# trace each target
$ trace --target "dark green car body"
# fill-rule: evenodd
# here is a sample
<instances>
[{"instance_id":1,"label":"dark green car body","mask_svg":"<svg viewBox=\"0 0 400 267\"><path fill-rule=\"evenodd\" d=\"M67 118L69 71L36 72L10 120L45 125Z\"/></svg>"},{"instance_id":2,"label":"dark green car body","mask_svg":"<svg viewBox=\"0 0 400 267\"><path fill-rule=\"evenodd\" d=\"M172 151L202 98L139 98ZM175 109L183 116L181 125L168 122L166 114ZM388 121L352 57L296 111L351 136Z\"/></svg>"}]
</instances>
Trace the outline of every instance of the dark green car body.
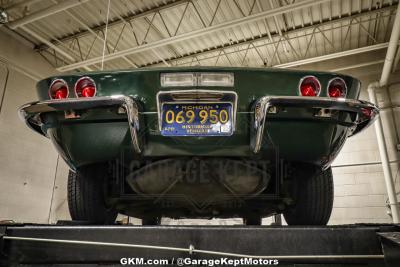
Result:
<instances>
[{"instance_id":1,"label":"dark green car body","mask_svg":"<svg viewBox=\"0 0 400 267\"><path fill-rule=\"evenodd\" d=\"M23 106L20 111L23 118L32 129L50 138L60 154L73 170L88 166L112 161L117 159L122 160L125 165L135 162L142 166L146 165L145 160L152 163L168 159L185 160L198 159L213 160L226 159L244 162L248 160L272 162L271 166L276 167L275 163L283 161L312 166L321 170L327 169L340 151L347 137L360 131L372 122L378 110L373 104L357 100L360 93L360 82L356 79L345 75L323 72L260 68L180 67L182 68L155 68L68 74L44 79L37 84L38 101ZM200 97L205 92L212 95L214 91L223 95L227 93L236 94L235 128L231 136L163 136L160 131L160 114L158 98L160 92L192 92L188 95ZM191 86L163 87L159 77L164 73L185 73L228 73L234 76L233 86ZM96 83L96 96L85 99L75 97L74 86L81 77L89 77ZM320 84L320 95L311 97L300 96L299 84L306 75L316 77ZM67 99L49 99L49 88L55 79L61 79L68 84L69 94ZM348 89L345 98L335 99L329 97L327 88L330 81L335 78L343 79ZM118 205L123 212L129 210L129 201L119 199ZM275 202L279 207L286 196L277 194ZM285 189L285 182L277 180L272 185ZM178 192L186 190L195 196L197 189L190 186ZM277 206L263 211L264 216L275 212ZM203 212L204 216L212 216L214 208ZM260 191L252 190L262 195L267 185ZM234 208L225 208L233 214ZM211 194L211 189L202 194Z\"/></svg>"},{"instance_id":2,"label":"dark green car body","mask_svg":"<svg viewBox=\"0 0 400 267\"><path fill-rule=\"evenodd\" d=\"M335 120L325 119L310 121L305 113L304 120L301 113L306 111L293 110L289 113L275 116L268 125L265 134L270 136L269 143L264 144L259 154L255 155L250 147L251 117L251 109L257 99L267 95L280 96L298 96L299 79L307 75L314 75L318 77L322 88L326 88L328 81L333 78L338 76L344 79L348 86L347 98L354 99L358 98L360 87L359 81L348 76L325 73L297 71L290 71L279 69L219 68L189 68L147 69L107 72L87 73L53 77L40 81L37 86L37 92L40 100L49 100L48 89L52 81L56 78L64 79L69 85L70 95L74 95L73 86L80 77L89 76L97 83L97 96L124 95L132 96L140 103L140 120L144 122L143 133L143 153L137 156L144 157L162 157L195 155L200 156L268 157L272 155L271 151L272 143L279 144L279 150L282 157L293 160L299 159L320 165L327 164L335 157L343 143L348 127L337 125ZM167 89L160 86L160 73L167 72L181 72L183 71L193 72L210 71L232 72L236 80L233 88L223 88L213 87L207 89L218 90L232 90L238 93L237 125L236 130L231 137L165 137L160 135L158 128L158 122L156 96L159 91ZM47 114L42 130L58 143L70 165L77 167L118 157L122 149L130 147L129 129L126 123L126 116L118 114L112 110L89 110L82 118L71 120L65 119L63 113ZM171 87L167 90L196 89L192 87L176 88ZM322 90L321 96L326 96L326 90ZM127 151L127 155L136 153Z\"/></svg>"}]
</instances>

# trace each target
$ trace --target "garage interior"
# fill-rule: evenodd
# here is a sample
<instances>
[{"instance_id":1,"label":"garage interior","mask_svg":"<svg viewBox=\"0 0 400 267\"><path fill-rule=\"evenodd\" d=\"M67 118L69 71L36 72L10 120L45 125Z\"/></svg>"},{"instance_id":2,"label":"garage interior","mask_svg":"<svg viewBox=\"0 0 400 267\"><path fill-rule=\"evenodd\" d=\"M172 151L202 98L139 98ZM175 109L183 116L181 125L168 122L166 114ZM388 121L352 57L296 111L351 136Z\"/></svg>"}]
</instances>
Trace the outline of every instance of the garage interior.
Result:
<instances>
[{"instance_id":1,"label":"garage interior","mask_svg":"<svg viewBox=\"0 0 400 267\"><path fill-rule=\"evenodd\" d=\"M113 1L101 0L0 0L0 220L24 223L54 224L58 221L69 220L68 206L66 192L68 168L47 139L30 131L18 118L17 109L24 104L37 99L35 85L39 80L60 73L157 67L194 66L218 66L280 68L337 72L353 76L362 82L361 99L374 102L380 107L380 115L374 125L348 140L332 166L334 181L334 206L329 225L368 223L399 223L400 165L400 49L399 45L400 23L399 1L393 0L159 0L134 1L122 0ZM175 220L163 218L162 225L225 225L242 224L242 219L208 220ZM127 220L133 224L140 224L140 220L121 216L120 220ZM264 218L263 225L270 225L275 218Z\"/></svg>"},{"instance_id":2,"label":"garage interior","mask_svg":"<svg viewBox=\"0 0 400 267\"><path fill-rule=\"evenodd\" d=\"M362 81L361 99L369 100L367 89L369 84L380 79L399 1L274 1L224 1L111 1L108 28L107 23L107 1L43 1L2 1L3 14L10 21L1 27L1 111L0 115L1 169L0 219L22 222L52 223L69 218L65 191L68 167L58 156L48 140L31 133L18 118L17 109L25 103L36 99L35 84L40 79L66 71L96 71L102 69L101 58L107 28L107 44L103 69L107 70L159 66L238 66L287 68L330 71L352 75ZM335 201L330 224L371 223L390 223L392 219L378 143L374 127L370 127L364 132L348 140L339 156L333 164ZM397 43L387 88L376 90L376 95L381 112L381 116L392 178L398 195L400 190L399 147L400 104L399 83L399 51ZM197 223L193 221L167 221L164 223ZM223 223L241 223L228 220ZM213 220L198 223L215 223Z\"/></svg>"}]
</instances>

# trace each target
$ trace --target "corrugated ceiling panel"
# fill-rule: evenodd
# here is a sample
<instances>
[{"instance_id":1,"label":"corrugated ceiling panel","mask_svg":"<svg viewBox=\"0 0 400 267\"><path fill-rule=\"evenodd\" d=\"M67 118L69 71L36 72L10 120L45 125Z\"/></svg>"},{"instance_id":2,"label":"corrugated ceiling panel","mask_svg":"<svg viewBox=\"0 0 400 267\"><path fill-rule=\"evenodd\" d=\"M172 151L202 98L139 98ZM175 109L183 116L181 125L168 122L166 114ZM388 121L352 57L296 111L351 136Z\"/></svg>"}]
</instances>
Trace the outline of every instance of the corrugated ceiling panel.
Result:
<instances>
[{"instance_id":1,"label":"corrugated ceiling panel","mask_svg":"<svg viewBox=\"0 0 400 267\"><path fill-rule=\"evenodd\" d=\"M216 32L155 48L156 53L151 49L106 62L105 67L110 68L132 67L126 58L139 66L152 65L166 65L160 60L186 56L176 62L179 64L199 64L235 65L258 66L265 65L270 66L305 58L312 57L388 41L393 21L393 8L379 16L366 14L359 18L362 26L356 21L349 27L349 19L312 29L309 25L315 25L348 16L398 3L398 1L385 0L381 1L371 0L332 0L325 3L302 9L294 10L282 15L278 15L223 29ZM172 6L130 21L131 25L122 22L112 23L107 32L110 53L129 49L143 44L155 42L176 35L188 34L209 25L215 25L260 12L286 5L289 1L265 0L202 0L184 1L152 0L140 1L116 0L111 2L110 21L117 21L124 17L131 16L167 4ZM61 39L64 44L54 43L60 48L75 58L77 62L87 58L100 57L103 52L103 41L102 26L106 21L108 0L92 0L85 3L35 21L25 26L48 40ZM59 0L44 0L34 2L31 6L22 5L9 11L11 19L17 19L52 6ZM37 45L42 43L20 29L16 30ZM88 27L92 28L95 33L81 33ZM16 0L8 5L21 2ZM239 42L245 42L241 45L235 45ZM97 63L93 68L100 68ZM79 47L77 42L75 37L79 39ZM249 47L249 41L254 42Z\"/></svg>"}]
</instances>

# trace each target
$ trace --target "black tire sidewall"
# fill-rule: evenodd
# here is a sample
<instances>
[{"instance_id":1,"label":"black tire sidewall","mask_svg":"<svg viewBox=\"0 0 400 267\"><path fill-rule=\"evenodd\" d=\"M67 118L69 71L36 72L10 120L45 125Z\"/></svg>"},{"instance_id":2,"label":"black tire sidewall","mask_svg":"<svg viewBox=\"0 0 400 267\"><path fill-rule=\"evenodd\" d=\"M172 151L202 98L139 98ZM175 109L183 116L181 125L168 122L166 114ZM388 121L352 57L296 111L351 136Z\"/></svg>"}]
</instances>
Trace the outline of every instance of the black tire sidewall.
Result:
<instances>
[{"instance_id":1,"label":"black tire sidewall","mask_svg":"<svg viewBox=\"0 0 400 267\"><path fill-rule=\"evenodd\" d=\"M292 178L291 192L291 196L294 200L294 204L288 207L283 213L283 214L288 225L326 225L328 222L332 211L334 195L332 170L329 168L323 171L320 171L311 176L304 176L300 175Z\"/></svg>"},{"instance_id":2,"label":"black tire sidewall","mask_svg":"<svg viewBox=\"0 0 400 267\"><path fill-rule=\"evenodd\" d=\"M107 169L100 165L91 165L80 168L75 172L69 170L68 181L68 204L70 213L72 220L84 221L96 224L110 224L114 223L118 213L113 209L107 206L106 201L106 192L105 192L107 176Z\"/></svg>"}]
</instances>

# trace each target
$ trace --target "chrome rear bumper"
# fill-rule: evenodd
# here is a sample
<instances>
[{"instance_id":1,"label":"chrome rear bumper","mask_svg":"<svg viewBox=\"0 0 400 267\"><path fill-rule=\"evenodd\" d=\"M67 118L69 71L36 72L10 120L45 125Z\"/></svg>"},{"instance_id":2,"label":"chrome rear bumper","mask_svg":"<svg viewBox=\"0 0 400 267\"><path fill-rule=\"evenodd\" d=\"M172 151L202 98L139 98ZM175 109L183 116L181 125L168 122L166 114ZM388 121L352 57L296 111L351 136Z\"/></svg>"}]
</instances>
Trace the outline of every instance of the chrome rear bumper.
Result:
<instances>
[{"instance_id":1,"label":"chrome rear bumper","mask_svg":"<svg viewBox=\"0 0 400 267\"><path fill-rule=\"evenodd\" d=\"M138 136L139 126L139 112L137 104L133 98L126 96L110 96L108 97L82 98L72 99L57 100L39 101L26 104L19 109L19 114L22 120L24 120L30 128L39 133L43 134L41 129L42 123L40 116L41 113L59 111L71 111L82 110L101 107L106 107L119 106L124 108L126 112L134 151L141 154L141 149Z\"/></svg>"},{"instance_id":2,"label":"chrome rear bumper","mask_svg":"<svg viewBox=\"0 0 400 267\"><path fill-rule=\"evenodd\" d=\"M253 116L253 133L251 136L251 148L254 153L258 153L261 148L265 125L268 118L279 112L279 108L297 107L311 109L315 109L314 117L327 117L332 112L339 111L351 113L356 115L349 132L349 136L356 134L371 124L380 110L373 104L362 100L342 99L334 99L326 97L309 97L287 96L266 96L257 100L252 110ZM83 98L75 99L55 100L39 101L26 104L19 109L20 116L30 128L39 133L43 134L41 127L43 124L41 120L40 114L48 112L61 111L67 112L87 109L117 106L124 108L127 115L133 148L136 153L141 153L141 148L138 136L139 126L139 111L138 106L134 99L128 96L111 96L107 97Z\"/></svg>"},{"instance_id":3,"label":"chrome rear bumper","mask_svg":"<svg viewBox=\"0 0 400 267\"><path fill-rule=\"evenodd\" d=\"M370 125L374 120L379 112L379 109L373 104L366 101L350 99L335 99L327 97L311 97L289 96L266 96L259 99L256 103L253 109L254 113L254 118L253 125L255 134L252 136L251 145L254 153L259 153L262 144L264 128L269 114L272 115L278 112L278 108L285 107L298 107L311 109L315 109L315 117L322 117L327 116L325 112L327 110L329 114L334 111L342 111L356 114L354 124L351 128L348 136L354 135Z\"/></svg>"}]
</instances>

